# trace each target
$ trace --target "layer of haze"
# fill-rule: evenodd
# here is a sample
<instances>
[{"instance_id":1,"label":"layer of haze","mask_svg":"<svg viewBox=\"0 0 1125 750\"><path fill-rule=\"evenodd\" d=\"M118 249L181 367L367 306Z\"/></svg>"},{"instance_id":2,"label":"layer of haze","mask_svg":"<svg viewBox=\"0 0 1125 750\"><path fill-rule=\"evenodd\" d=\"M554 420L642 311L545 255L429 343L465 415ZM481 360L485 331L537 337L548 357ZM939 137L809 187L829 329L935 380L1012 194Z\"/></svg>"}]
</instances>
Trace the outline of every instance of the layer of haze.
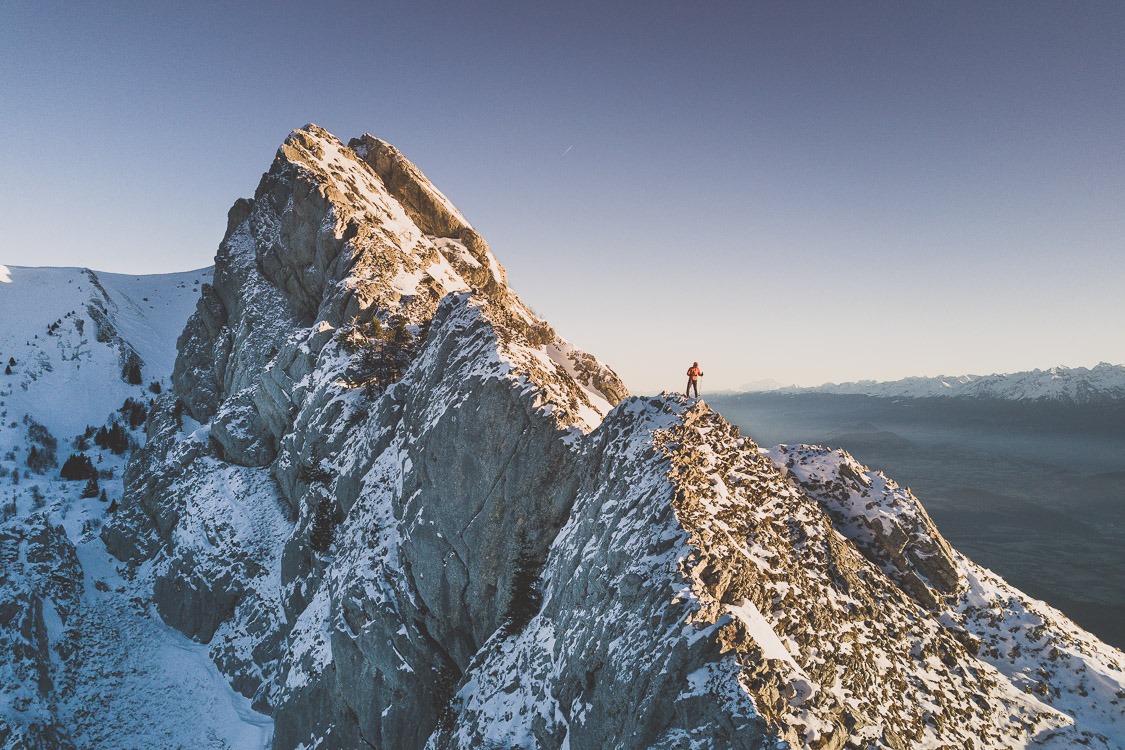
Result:
<instances>
[{"instance_id":1,"label":"layer of haze","mask_svg":"<svg viewBox=\"0 0 1125 750\"><path fill-rule=\"evenodd\" d=\"M250 195L287 132L312 120L346 140L366 130L397 145L454 201L489 241L518 292L564 335L617 368L635 392L678 389L692 359L702 362L705 392L766 378L800 383L1002 371L1125 360L1125 136L1125 3L1044 3L556 3L65 3L13 0L0 4L0 132L4 145L4 179L0 181L0 264L79 265L118 272L163 272L209 265L222 235L227 210L236 197Z\"/></svg>"}]
</instances>

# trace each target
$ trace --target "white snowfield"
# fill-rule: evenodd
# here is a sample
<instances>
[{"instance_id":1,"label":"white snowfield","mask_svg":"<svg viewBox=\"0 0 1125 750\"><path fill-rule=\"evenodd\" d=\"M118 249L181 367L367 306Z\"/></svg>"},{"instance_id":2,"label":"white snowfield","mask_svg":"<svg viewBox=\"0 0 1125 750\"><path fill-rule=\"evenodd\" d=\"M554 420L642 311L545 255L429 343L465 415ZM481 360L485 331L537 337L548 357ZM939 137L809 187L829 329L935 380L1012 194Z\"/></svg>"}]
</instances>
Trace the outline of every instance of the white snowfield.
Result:
<instances>
[{"instance_id":1,"label":"white snowfield","mask_svg":"<svg viewBox=\"0 0 1125 750\"><path fill-rule=\"evenodd\" d=\"M153 395L122 380L122 345L132 348L143 363L140 369L143 387L156 380L167 389L176 354L176 340L198 299L201 284L211 281L212 268L169 274L135 276L92 271L82 268L0 266L0 394L10 415L31 414L57 437L71 437L88 425L98 425L129 396ZM103 323L92 310L104 312ZM12 375L3 374L5 368L11 366Z\"/></svg>"},{"instance_id":2,"label":"white snowfield","mask_svg":"<svg viewBox=\"0 0 1125 750\"><path fill-rule=\"evenodd\" d=\"M839 384L827 383L820 386L749 389L743 390L771 390L778 393L820 393L840 395L863 395L884 398L981 398L1020 401L1049 401L1067 403L1083 403L1125 400L1125 366L1102 362L1092 368L1058 366L1047 369L1003 374L924 377L911 377L895 381L866 380Z\"/></svg>"}]
</instances>

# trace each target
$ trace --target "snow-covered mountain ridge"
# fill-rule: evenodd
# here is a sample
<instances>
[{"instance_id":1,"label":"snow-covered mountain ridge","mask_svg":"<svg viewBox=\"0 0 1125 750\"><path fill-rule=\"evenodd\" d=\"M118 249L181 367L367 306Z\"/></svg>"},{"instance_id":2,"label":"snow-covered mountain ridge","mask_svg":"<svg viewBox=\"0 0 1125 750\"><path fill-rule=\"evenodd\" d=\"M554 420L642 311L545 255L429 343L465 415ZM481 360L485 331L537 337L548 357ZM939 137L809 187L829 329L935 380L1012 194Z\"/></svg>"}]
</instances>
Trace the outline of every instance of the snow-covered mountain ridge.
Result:
<instances>
[{"instance_id":1,"label":"snow-covered mountain ridge","mask_svg":"<svg viewBox=\"0 0 1125 750\"><path fill-rule=\"evenodd\" d=\"M820 393L842 395L863 395L884 398L964 398L995 399L1028 402L1051 402L1069 404L1094 404L1125 401L1125 366L1102 362L1092 368L1056 366L1048 369L1004 374L925 377L912 377L894 381L881 382L869 380L840 384L830 383L813 387L788 386L771 390L777 393Z\"/></svg>"},{"instance_id":2,"label":"snow-covered mountain ridge","mask_svg":"<svg viewBox=\"0 0 1125 750\"><path fill-rule=\"evenodd\" d=\"M77 268L0 267L0 518L0 748L261 747L271 731L269 717L253 713L247 700L232 690L201 646L164 625L143 603L151 594L151 581L115 564L97 533L120 499L128 446L144 442L144 404L169 386L177 339L212 269L136 277ZM58 472L71 454L86 455L98 477L91 497L89 479L63 480ZM99 445L86 426L105 427L117 423L128 445ZM128 366L137 367L131 384Z\"/></svg>"},{"instance_id":3,"label":"snow-covered mountain ridge","mask_svg":"<svg viewBox=\"0 0 1125 750\"><path fill-rule=\"evenodd\" d=\"M127 462L119 507L100 528L71 529L78 511L60 500L46 517L20 505L0 554L20 562L21 589L42 602L8 632L28 633L11 680L29 711L5 713L10 738L38 727L39 746L136 747L150 738L96 736L86 720L55 700L79 673L96 688L98 653L88 646L85 672L73 663L66 638L84 622L50 614L67 608L30 561L59 558L42 527L87 539L79 549L85 591L189 635L242 699L225 735L176 741L190 747L252 747L271 717L273 748L835 748L1120 746L1125 724L1125 656L960 556L943 540L913 495L842 453L808 445L762 450L700 401L672 394L631 398L611 369L566 341L521 303L485 242L439 191L393 147L368 135L345 144L312 125L290 134L253 196L232 207L213 276L180 336L171 392L161 393L148 412L145 441ZM189 695L180 710L163 704L169 726L199 711ZM87 542L98 537L122 563L98 562Z\"/></svg>"}]
</instances>

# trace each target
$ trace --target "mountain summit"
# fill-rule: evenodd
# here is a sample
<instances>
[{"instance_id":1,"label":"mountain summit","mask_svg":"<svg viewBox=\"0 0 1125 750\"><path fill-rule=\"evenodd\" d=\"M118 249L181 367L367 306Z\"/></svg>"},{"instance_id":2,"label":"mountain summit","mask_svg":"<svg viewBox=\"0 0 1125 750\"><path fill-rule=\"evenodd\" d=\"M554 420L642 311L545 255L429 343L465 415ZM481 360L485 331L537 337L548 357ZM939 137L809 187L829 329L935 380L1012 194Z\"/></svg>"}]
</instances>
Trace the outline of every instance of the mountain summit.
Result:
<instances>
[{"instance_id":1,"label":"mountain summit","mask_svg":"<svg viewBox=\"0 0 1125 750\"><path fill-rule=\"evenodd\" d=\"M344 143L311 124L289 135L252 199L235 202L209 283L179 338L172 392L159 395L149 412L145 442L129 458L120 506L99 532L128 581L119 587L178 631L200 642L227 682L273 722L273 748L838 748L1119 746L1125 733L1125 658L1056 611L1021 594L950 548L913 494L841 452L815 446L759 447L700 401L676 395L632 398L610 368L566 341L519 300L485 242L444 196L393 147L368 135ZM59 717L54 735L64 747L67 717ZM38 623L50 643L49 612Z\"/></svg>"}]
</instances>

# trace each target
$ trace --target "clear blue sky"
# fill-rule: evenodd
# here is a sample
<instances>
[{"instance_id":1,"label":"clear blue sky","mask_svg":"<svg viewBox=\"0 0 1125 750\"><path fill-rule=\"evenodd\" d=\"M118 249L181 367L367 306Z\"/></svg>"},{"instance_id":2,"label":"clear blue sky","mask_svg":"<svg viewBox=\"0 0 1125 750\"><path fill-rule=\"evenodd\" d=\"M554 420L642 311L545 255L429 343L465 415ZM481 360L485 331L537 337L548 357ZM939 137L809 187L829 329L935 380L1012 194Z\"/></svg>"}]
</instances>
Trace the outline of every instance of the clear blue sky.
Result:
<instances>
[{"instance_id":1,"label":"clear blue sky","mask_svg":"<svg viewBox=\"0 0 1125 750\"><path fill-rule=\"evenodd\" d=\"M1125 360L1125 2L810 3L289 3L84 3L7 0L0 5L0 129L5 151L0 192L0 264L81 265L110 271L161 272L209 265L235 198L250 195L287 132L312 120L346 140L366 130L395 144L451 198L489 241L520 294L564 335L616 367L635 392L679 387L692 359L704 365L704 391L771 377L787 383L990 372Z\"/></svg>"}]
</instances>

